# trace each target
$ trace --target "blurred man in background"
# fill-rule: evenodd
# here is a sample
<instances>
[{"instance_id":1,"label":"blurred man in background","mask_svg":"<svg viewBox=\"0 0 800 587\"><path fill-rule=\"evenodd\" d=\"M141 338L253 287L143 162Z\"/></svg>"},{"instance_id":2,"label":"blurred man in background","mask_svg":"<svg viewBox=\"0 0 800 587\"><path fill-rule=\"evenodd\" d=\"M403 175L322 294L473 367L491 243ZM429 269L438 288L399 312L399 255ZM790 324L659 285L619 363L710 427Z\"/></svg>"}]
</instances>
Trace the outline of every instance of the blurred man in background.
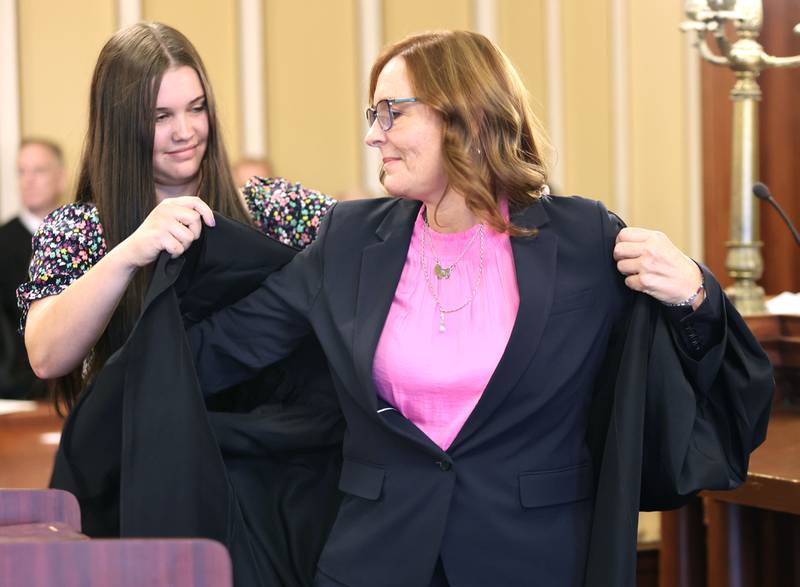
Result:
<instances>
[{"instance_id":1,"label":"blurred man in background","mask_svg":"<svg viewBox=\"0 0 800 587\"><path fill-rule=\"evenodd\" d=\"M31 398L45 396L45 384L33 375L29 365L22 338L16 333L18 318L15 290L22 282L27 281L28 267L31 255L31 239L44 217L57 207L66 188L66 177L62 149L55 143L45 139L30 139L22 140L18 156L18 179L21 207L18 215L0 228L0 398Z\"/></svg>"}]
</instances>

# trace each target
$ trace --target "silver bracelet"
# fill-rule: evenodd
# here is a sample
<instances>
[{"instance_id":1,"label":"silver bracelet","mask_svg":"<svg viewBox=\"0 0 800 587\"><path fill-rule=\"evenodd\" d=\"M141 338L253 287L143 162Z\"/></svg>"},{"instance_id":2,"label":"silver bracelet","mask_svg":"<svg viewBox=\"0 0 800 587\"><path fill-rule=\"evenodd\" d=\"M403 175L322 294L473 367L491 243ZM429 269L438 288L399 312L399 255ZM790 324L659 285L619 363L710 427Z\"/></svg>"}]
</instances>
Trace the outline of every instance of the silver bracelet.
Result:
<instances>
[{"instance_id":1,"label":"silver bracelet","mask_svg":"<svg viewBox=\"0 0 800 587\"><path fill-rule=\"evenodd\" d=\"M695 292L687 299L677 303L668 303L664 302L664 305L671 307L684 307L693 305L696 300L700 294L705 288L705 284L703 280Z\"/></svg>"}]
</instances>

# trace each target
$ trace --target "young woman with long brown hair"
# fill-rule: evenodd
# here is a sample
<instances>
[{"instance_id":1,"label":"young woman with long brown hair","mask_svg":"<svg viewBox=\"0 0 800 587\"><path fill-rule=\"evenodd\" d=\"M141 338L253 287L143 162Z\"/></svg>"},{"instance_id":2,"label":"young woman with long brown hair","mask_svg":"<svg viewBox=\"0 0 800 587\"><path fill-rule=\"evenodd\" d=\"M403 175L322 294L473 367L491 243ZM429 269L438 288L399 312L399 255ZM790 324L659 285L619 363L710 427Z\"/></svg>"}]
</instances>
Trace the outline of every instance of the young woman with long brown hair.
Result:
<instances>
[{"instance_id":1,"label":"young woman with long brown hair","mask_svg":"<svg viewBox=\"0 0 800 587\"><path fill-rule=\"evenodd\" d=\"M244 200L234 185L218 121L215 99L201 58L188 39L178 31L161 23L140 23L117 32L102 49L93 76L90 93L89 121L75 201L50 214L35 237L30 281L19 288L18 297L23 314L25 340L32 366L39 377L56 380L56 401L68 409L127 336L139 311L148 279L147 268L162 250L180 256L200 234L202 224L213 225L212 209L241 222L252 223L269 236L300 249L314 238L319 219L333 202L325 196L279 180L253 180L244 188Z\"/></svg>"},{"instance_id":2,"label":"young woman with long brown hair","mask_svg":"<svg viewBox=\"0 0 800 587\"><path fill-rule=\"evenodd\" d=\"M298 251L314 240L320 220L334 202L325 196L279 179L251 178L240 194L233 182L219 126L214 96L200 56L185 35L160 23L140 23L117 32L101 50L90 88L89 122L75 201L51 213L35 236L30 280L18 290L27 347L37 375L56 379L56 406L69 409L50 485L74 493L80 502L83 532L93 537L132 536L197 536L222 540L230 550L237 583L306 585L313 574L319 549L337 508L338 451L329 449L341 439L338 406L324 399L330 385L322 354L316 351L297 357L304 373L320 374L317 379L295 378L279 367L259 374L251 384L252 396L234 389L222 402L180 403L170 375L180 370L179 360L169 365L149 390L157 396L156 407L129 418L122 406L141 395L127 394L123 385L103 386L115 364L108 359L129 340L161 252L180 257L216 220L211 210L260 230L264 235ZM227 255L245 257L263 249L283 260L292 253L249 230L251 251L232 249ZM253 454L250 445L236 439L257 434L285 440L268 453ZM293 403L293 389L310 387L323 399ZM146 466L130 473L131 453L143 454ZM298 427L290 420L300 412L319 424ZM258 463L255 475L239 474L238 462ZM254 506L242 511L237 500L255 492ZM178 325L157 342L184 335ZM253 478L267 477L271 482L254 491ZM189 420L189 440L175 431ZM173 483L163 484L167 469L178 476ZM141 354L160 353L156 341ZM133 438L152 440L149 451ZM148 494L148 499L136 500L137 490ZM214 470L209 479L197 472Z\"/></svg>"}]
</instances>

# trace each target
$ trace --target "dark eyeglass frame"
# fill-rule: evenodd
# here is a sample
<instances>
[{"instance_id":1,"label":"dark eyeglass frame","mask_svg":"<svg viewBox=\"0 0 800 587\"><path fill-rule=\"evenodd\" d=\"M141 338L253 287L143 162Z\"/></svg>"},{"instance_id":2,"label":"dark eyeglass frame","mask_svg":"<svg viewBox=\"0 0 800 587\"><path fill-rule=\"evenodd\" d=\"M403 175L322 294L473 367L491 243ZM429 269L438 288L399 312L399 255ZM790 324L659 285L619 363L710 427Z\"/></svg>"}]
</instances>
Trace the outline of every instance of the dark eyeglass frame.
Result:
<instances>
[{"instance_id":1,"label":"dark eyeglass frame","mask_svg":"<svg viewBox=\"0 0 800 587\"><path fill-rule=\"evenodd\" d=\"M392 108L395 104L408 103L414 103L419 101L416 97L412 97L408 98L398 98L381 100L372 107L368 107L365 112L366 117L369 127L371 128L377 120L381 129L385 132L389 131L392 127L394 123L394 113ZM388 121L385 127L382 122L381 118L378 114L378 108L382 103L387 103Z\"/></svg>"}]
</instances>

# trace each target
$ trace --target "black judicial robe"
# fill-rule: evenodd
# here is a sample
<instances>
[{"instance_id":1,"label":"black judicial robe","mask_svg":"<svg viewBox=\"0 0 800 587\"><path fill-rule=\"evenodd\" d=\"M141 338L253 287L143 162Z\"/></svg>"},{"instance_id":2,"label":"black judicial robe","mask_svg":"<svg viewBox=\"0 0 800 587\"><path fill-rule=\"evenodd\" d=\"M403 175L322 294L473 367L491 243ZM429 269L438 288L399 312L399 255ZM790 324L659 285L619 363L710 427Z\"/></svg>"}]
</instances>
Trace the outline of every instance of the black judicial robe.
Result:
<instances>
[{"instance_id":1,"label":"black judicial robe","mask_svg":"<svg viewBox=\"0 0 800 587\"><path fill-rule=\"evenodd\" d=\"M681 507L701 489L734 489L746 480L750 452L760 445L766 436L774 384L771 365L736 309L723 295L724 339L696 364L680 360L680 347L656 300L638 293L628 320L621 328L626 336L614 336L592 405L588 435L596 472L595 505L584 586L589 587L632 586L636 585L636 547L639 511L667 510ZM709 372L705 365L722 360L717 374Z\"/></svg>"},{"instance_id":2,"label":"black judicial robe","mask_svg":"<svg viewBox=\"0 0 800 587\"><path fill-rule=\"evenodd\" d=\"M165 253L158 259L140 318L123 347L114 354L67 418L50 486L70 491L79 498L84 532L93 537L204 537L221 541L231 551L236 585L310 585L322 545L339 505L338 484L343 421L332 393L324 357L315 340L307 341L287 360L266 370L253 380L206 404L197 382L191 353L184 336L184 326L203 317L209 310L241 298L269 274L292 258L295 251L267 238L251 228L218 216L216 228L205 233L183 258L172 260Z\"/></svg>"},{"instance_id":3,"label":"black judicial robe","mask_svg":"<svg viewBox=\"0 0 800 587\"><path fill-rule=\"evenodd\" d=\"M0 398L15 399L32 399L44 397L47 391L45 382L36 378L30 366L23 338L17 331L19 324L19 312L16 299L16 290L19 285L28 280L28 269L32 252L32 235L18 217L0 227Z\"/></svg>"},{"instance_id":4,"label":"black judicial robe","mask_svg":"<svg viewBox=\"0 0 800 587\"><path fill-rule=\"evenodd\" d=\"M273 403L275 392L264 390L266 415L208 412L200 393L193 360L182 331L182 320L189 324L199 321L211 307L222 307L254 288L260 279L285 261L275 246L249 247L250 231L221 218L183 260L159 259L142 316L128 342L110 362L68 420L52 484L78 494L88 532L141 536L201 536L218 539L230 548L238 584L307 585L335 510L340 426L339 413L326 402L334 395L317 376L292 402ZM765 437L772 385L771 369L762 350L730 303L723 297L724 339L698 363L684 361L659 304L645 295L636 295L627 320L614 332L591 407L588 442L594 463L595 495L585 586L634 586L638 510L676 508L701 488L733 488L745 479L749 454ZM312 459L320 478L311 492L285 461L277 462L283 454ZM302 357L318 351L310 341L299 350L300 362L281 366L290 371L289 378L310 372ZM306 546L290 543L304 532L313 538ZM703 365L722 363L713 373Z\"/></svg>"}]
</instances>

